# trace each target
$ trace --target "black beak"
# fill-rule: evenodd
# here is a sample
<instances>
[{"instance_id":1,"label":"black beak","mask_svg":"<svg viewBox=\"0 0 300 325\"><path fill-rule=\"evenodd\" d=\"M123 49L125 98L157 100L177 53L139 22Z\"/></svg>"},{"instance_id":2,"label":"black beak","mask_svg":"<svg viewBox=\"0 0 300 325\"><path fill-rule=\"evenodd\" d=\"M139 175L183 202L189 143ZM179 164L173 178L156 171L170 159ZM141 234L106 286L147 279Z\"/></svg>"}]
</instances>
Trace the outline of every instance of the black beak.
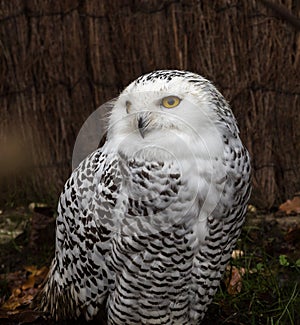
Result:
<instances>
[{"instance_id":1,"label":"black beak","mask_svg":"<svg viewBox=\"0 0 300 325\"><path fill-rule=\"evenodd\" d=\"M144 116L139 116L137 120L138 124L138 128L140 133L142 137L143 138L144 138L146 131L146 129L149 123L148 118L148 116L146 116L142 115Z\"/></svg>"}]
</instances>

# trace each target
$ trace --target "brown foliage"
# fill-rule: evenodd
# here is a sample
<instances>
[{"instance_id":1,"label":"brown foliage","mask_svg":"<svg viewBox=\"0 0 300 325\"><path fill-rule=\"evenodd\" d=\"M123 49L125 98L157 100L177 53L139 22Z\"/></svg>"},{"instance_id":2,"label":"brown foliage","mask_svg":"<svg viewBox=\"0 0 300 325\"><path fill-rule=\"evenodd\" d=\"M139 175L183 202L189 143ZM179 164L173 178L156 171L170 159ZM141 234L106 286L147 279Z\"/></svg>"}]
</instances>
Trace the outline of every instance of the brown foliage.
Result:
<instances>
[{"instance_id":1,"label":"brown foliage","mask_svg":"<svg viewBox=\"0 0 300 325\"><path fill-rule=\"evenodd\" d=\"M239 123L242 137L252 154L254 191L253 199L256 205L270 206L292 196L300 188L300 141L299 86L300 36L293 24L280 17L260 1L215 0L199 1L194 0L182 1L113 1L36 0L22 1L1 1L0 11L0 175L2 181L0 202L40 199L57 196L70 172L72 151L75 139L80 127L90 113L107 100L116 96L124 86L141 74L155 69L168 68L186 69L197 72L212 80L230 101ZM280 4L296 18L300 9L293 6L293 0L282 0ZM12 160L18 165L8 174L7 168ZM8 147L16 148L10 154L6 153ZM5 151L6 163L2 158Z\"/></svg>"}]
</instances>

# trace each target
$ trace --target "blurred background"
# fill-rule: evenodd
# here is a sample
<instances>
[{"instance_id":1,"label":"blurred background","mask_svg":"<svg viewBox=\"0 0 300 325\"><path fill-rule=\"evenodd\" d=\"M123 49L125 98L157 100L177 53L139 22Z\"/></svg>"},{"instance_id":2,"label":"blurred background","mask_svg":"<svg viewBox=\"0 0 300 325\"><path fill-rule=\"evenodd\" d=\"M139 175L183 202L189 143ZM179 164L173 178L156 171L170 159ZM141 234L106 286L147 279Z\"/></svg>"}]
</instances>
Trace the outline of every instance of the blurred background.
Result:
<instances>
[{"instance_id":1,"label":"blurred background","mask_svg":"<svg viewBox=\"0 0 300 325\"><path fill-rule=\"evenodd\" d=\"M108 100L117 96L127 84L142 74L158 69L182 69L196 72L211 80L224 95L231 105L239 124L241 136L252 157L254 190L251 201L258 208L270 209L292 197L300 188L300 24L299 20L300 4L298 0L249 1L227 0L182 1L178 0L162 1L158 0L124 1L68 0L54 1L48 0L0 1L0 200L0 206L15 206L32 202L44 202L55 205L59 194L71 171L72 153L76 137L83 123L94 110Z\"/></svg>"}]
</instances>

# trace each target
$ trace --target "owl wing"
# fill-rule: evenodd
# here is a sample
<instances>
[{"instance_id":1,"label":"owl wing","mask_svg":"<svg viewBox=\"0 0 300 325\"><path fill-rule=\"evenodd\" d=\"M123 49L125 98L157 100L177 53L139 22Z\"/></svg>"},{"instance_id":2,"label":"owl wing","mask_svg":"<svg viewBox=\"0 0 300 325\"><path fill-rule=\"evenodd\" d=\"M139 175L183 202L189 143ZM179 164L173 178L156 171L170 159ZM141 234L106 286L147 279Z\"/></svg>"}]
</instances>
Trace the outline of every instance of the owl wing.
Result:
<instances>
[{"instance_id":1,"label":"owl wing","mask_svg":"<svg viewBox=\"0 0 300 325\"><path fill-rule=\"evenodd\" d=\"M226 266L231 256L232 251L240 234L241 228L244 222L247 205L251 190L250 181L250 161L248 152L242 145L234 146L225 145L225 154L223 162L225 168L226 174L225 182L217 205L213 212L208 216L207 221L208 234L195 259L193 272L194 278L197 284L197 295L191 313L191 318L201 315L200 318L204 317L206 309L212 300L219 286L220 281Z\"/></svg>"},{"instance_id":2,"label":"owl wing","mask_svg":"<svg viewBox=\"0 0 300 325\"><path fill-rule=\"evenodd\" d=\"M113 284L113 274L106 262L105 256L110 250L110 239L114 226L111 213L116 203L118 192L118 164L115 155L105 153L102 149L98 149L83 161L74 171L65 185L59 201L56 236L56 251L47 280L41 294L41 310L49 312L56 319L76 318L82 314L88 320L96 316L101 310L106 298L109 286Z\"/></svg>"}]
</instances>

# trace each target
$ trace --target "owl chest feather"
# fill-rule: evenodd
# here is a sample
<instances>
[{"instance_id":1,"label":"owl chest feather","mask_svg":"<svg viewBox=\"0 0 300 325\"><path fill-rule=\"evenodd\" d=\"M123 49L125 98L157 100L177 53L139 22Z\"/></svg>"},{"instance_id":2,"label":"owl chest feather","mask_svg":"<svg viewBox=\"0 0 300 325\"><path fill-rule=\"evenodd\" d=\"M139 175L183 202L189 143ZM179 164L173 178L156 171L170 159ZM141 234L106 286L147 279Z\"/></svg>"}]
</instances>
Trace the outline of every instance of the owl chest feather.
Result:
<instances>
[{"instance_id":1,"label":"owl chest feather","mask_svg":"<svg viewBox=\"0 0 300 325\"><path fill-rule=\"evenodd\" d=\"M136 160L119 167L124 176L120 190L122 194L118 207L119 215L119 223L116 231L112 239L112 252L109 262L116 275L115 287L110 296L108 304L112 313L118 313L115 307L124 312L130 310L134 314L145 320L159 317L159 321L165 320L171 324L171 317L177 318L179 324L190 323L189 317L190 299L191 292L189 286L192 282L193 262L199 248L198 235L194 228L199 215L199 203L194 183L184 176L184 167L176 162L161 162L153 161L140 163Z\"/></svg>"},{"instance_id":2,"label":"owl chest feather","mask_svg":"<svg viewBox=\"0 0 300 325\"><path fill-rule=\"evenodd\" d=\"M178 161L140 161L135 159L125 163L127 165L120 167L124 175L120 191L123 195L121 207L124 216L123 221L135 222L137 220L145 224L162 229L178 224L183 224L187 223L187 216L193 213L189 210L194 206L197 194L197 189L194 181L186 173L184 164ZM193 211L194 215L197 212Z\"/></svg>"}]
</instances>

